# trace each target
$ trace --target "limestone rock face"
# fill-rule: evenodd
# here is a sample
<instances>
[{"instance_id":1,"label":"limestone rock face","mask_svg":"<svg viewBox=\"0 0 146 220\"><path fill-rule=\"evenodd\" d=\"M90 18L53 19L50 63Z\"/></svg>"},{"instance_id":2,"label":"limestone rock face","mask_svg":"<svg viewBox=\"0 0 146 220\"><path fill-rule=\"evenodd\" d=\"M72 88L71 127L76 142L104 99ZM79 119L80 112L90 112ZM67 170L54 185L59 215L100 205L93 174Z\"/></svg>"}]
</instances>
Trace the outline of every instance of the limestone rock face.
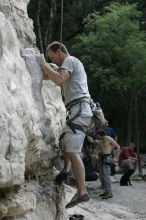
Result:
<instances>
[{"instance_id":1,"label":"limestone rock face","mask_svg":"<svg viewBox=\"0 0 146 220\"><path fill-rule=\"evenodd\" d=\"M27 6L30 0L0 0L0 11L5 15L6 19L10 21L12 25L16 32L17 38L19 39L19 43L24 47L32 47L34 44L35 46L35 39L36 39L35 35L33 31L33 24L32 20L28 18L27 11Z\"/></svg>"},{"instance_id":2,"label":"limestone rock face","mask_svg":"<svg viewBox=\"0 0 146 220\"><path fill-rule=\"evenodd\" d=\"M36 206L36 198L35 194L25 191L23 193L23 191L16 194L14 192L12 193L8 193L6 198L1 200L0 209L0 219L2 219L4 217L20 216L25 214L31 211L34 211Z\"/></svg>"},{"instance_id":3,"label":"limestone rock face","mask_svg":"<svg viewBox=\"0 0 146 220\"><path fill-rule=\"evenodd\" d=\"M29 190L21 190L26 183L26 177L30 182L32 177L41 182L46 181L53 181L55 174L54 162L58 156L59 152L58 146L61 133L65 123L65 108L62 101L60 88L56 86L51 82L43 82L42 79L41 70L35 59L34 53L38 53L40 52L33 48L35 44L35 37L33 30L32 22L27 15L27 8L28 0L0 0L0 87L0 171L0 219L8 217L8 219L14 216L22 216L31 211L35 210L37 202L35 188L29 193L25 192ZM57 201L51 200L54 207ZM33 66L33 58L35 61L36 67ZM56 219L52 213L52 218ZM20 190L16 190L17 186Z\"/></svg>"}]
</instances>

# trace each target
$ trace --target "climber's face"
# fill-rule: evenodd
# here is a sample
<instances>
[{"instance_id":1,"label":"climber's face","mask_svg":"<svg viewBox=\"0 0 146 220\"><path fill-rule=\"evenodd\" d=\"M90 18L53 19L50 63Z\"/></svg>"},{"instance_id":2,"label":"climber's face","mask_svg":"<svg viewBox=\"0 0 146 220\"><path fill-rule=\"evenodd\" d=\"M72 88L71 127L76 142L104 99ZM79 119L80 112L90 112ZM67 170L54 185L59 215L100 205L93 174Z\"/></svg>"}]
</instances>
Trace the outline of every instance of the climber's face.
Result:
<instances>
[{"instance_id":1,"label":"climber's face","mask_svg":"<svg viewBox=\"0 0 146 220\"><path fill-rule=\"evenodd\" d=\"M62 62L62 53L60 49L56 49L58 50L55 52L54 52L50 50L48 50L48 55L52 63L57 64L55 65L61 66Z\"/></svg>"}]
</instances>

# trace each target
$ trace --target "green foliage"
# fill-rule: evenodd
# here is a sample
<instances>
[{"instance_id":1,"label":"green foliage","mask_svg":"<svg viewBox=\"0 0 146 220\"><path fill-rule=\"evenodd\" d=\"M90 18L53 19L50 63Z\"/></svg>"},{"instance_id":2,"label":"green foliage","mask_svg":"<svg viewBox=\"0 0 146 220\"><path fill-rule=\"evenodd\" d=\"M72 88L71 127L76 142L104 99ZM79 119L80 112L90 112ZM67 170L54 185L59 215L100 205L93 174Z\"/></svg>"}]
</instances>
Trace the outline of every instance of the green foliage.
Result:
<instances>
[{"instance_id":1,"label":"green foliage","mask_svg":"<svg viewBox=\"0 0 146 220\"><path fill-rule=\"evenodd\" d=\"M107 7L106 6L104 13L101 14L96 11L88 15L86 19L84 19L84 32L77 37L75 44L73 47L80 57L84 64L88 75L89 86L92 98L96 100L98 99L102 105L106 117L111 121L116 121L114 129L115 128L120 135L120 139L122 140L126 139L128 115L130 107L129 102L132 96L134 101L135 96L136 96L146 84L146 44L145 33L140 28L139 22L141 18L141 13L137 9L137 5L123 4L114 3ZM140 109L146 107L144 103L139 106ZM140 119L143 125L143 119L141 116ZM134 117L132 123L132 128L134 124ZM134 136L134 128L132 131Z\"/></svg>"},{"instance_id":2,"label":"green foliage","mask_svg":"<svg viewBox=\"0 0 146 220\"><path fill-rule=\"evenodd\" d=\"M105 14L101 15L97 12L91 14L84 20L85 24L85 28L84 32L77 39L76 48L82 48L82 53L81 58L85 65L88 71L89 78L92 77L100 84L100 90L108 90L112 88L117 89L128 90L132 86L136 88L140 87L144 83L146 83L145 79L146 79L145 67L146 63L146 46L145 35L139 28L139 20L141 13L136 10L136 5L132 5L126 4L122 5L118 4L111 4L110 6L105 8Z\"/></svg>"}]
</instances>

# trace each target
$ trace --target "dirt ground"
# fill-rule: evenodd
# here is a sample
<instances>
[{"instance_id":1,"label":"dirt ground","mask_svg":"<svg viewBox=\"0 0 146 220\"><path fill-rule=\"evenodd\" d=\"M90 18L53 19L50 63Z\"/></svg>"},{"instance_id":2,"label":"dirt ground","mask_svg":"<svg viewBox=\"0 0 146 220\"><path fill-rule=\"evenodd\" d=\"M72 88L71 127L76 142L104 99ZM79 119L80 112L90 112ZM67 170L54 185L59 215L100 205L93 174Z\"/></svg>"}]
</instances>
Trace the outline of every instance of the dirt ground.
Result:
<instances>
[{"instance_id":1,"label":"dirt ground","mask_svg":"<svg viewBox=\"0 0 146 220\"><path fill-rule=\"evenodd\" d=\"M99 180L90 182L86 182L87 188L90 195L91 199L89 202L83 203L67 210L68 214L70 220L122 220L120 219L127 220L146 220L146 181L141 180L137 181L132 181L132 186L120 186L119 182L120 178L120 175L115 175L112 179L112 184L113 198L108 199L106 200L102 200L99 196L99 191L100 182ZM67 185L66 196L66 202L67 202L71 199L75 192L75 189L68 186Z\"/></svg>"}]
</instances>

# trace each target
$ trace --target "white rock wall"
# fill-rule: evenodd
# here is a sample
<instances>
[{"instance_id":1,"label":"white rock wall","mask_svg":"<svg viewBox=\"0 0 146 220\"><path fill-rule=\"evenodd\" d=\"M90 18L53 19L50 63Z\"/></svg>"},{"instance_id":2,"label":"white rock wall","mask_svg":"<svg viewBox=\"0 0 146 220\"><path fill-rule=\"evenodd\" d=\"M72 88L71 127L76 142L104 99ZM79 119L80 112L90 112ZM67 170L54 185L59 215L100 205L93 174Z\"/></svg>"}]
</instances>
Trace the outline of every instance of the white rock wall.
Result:
<instances>
[{"instance_id":1,"label":"white rock wall","mask_svg":"<svg viewBox=\"0 0 146 220\"><path fill-rule=\"evenodd\" d=\"M36 69L32 76L27 65L26 61L20 52L22 49L34 47L35 43L35 37L33 30L32 22L27 15L27 8L28 0L0 0L0 86L0 219L13 219L17 217L25 219L28 212L33 214L29 214L29 219L43 219L36 214L39 210L38 200L35 186L32 191L28 187L28 182L26 182L26 177L31 183L31 178L35 178L37 183L45 181L53 181L55 174L54 161L58 156L58 150L56 150L58 146L60 136L65 123L65 108L61 98L60 88L48 81L43 83L40 68ZM52 213L52 220L56 219L56 211L59 220L60 213L62 213L61 209L57 209L53 212L49 208L47 203L48 197L44 202L44 207L48 207L47 213ZM59 195L59 190L57 195L53 188L54 183L50 187L52 198ZM56 206L57 200L50 199L49 204ZM44 215L44 220L47 219L47 215Z\"/></svg>"},{"instance_id":2,"label":"white rock wall","mask_svg":"<svg viewBox=\"0 0 146 220\"><path fill-rule=\"evenodd\" d=\"M32 20L28 18L27 11L27 6L30 0L0 0L0 11L4 13L5 16L11 23L16 32L20 44L24 47L32 47L34 44L35 46L35 35L33 31L33 24Z\"/></svg>"}]
</instances>

